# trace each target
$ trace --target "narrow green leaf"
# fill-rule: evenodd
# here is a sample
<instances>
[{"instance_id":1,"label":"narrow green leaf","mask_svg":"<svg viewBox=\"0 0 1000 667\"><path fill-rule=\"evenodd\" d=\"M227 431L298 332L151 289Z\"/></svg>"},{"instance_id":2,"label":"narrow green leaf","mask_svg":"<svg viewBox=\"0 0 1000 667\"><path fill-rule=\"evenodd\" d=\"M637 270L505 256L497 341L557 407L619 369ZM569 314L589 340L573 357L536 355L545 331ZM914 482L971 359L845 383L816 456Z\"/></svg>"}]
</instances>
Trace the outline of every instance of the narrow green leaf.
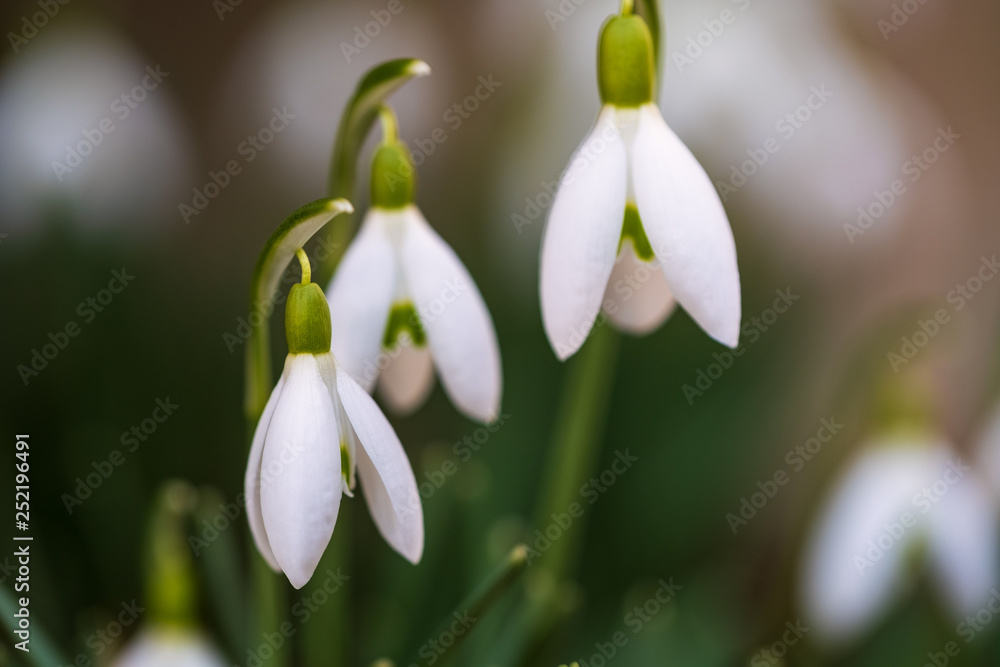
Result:
<instances>
[{"instance_id":1,"label":"narrow green leaf","mask_svg":"<svg viewBox=\"0 0 1000 667\"><path fill-rule=\"evenodd\" d=\"M448 648L448 653L444 656L445 660L454 654L459 645L465 640L483 616L500 597L518 578L524 570L527 563L528 548L523 544L519 544L511 550L503 562L494 569L455 609L448 617L444 619L431 637L436 639L447 634L454 636L454 642ZM451 629L457 620L472 624L462 634L452 633ZM414 656L413 660L405 664L421 664L423 656Z\"/></svg>"},{"instance_id":2,"label":"narrow green leaf","mask_svg":"<svg viewBox=\"0 0 1000 667\"><path fill-rule=\"evenodd\" d=\"M353 212L353 206L346 199L321 199L303 206L283 221L264 246L253 274L251 294L251 307L263 315L269 311L282 274L298 248L303 247L313 235L332 219L340 214ZM246 366L247 380L245 398L245 412L252 431L266 403L271 387L271 373L269 339L266 316L253 330L247 348Z\"/></svg>"}]
</instances>

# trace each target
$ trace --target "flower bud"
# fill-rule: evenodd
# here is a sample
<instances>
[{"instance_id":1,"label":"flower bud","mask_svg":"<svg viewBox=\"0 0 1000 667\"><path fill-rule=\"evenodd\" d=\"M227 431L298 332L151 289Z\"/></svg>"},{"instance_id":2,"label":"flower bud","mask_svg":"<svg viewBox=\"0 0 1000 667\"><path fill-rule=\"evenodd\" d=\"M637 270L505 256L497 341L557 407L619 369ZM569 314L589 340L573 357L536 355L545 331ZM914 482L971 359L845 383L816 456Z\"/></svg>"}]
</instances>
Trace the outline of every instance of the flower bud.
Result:
<instances>
[{"instance_id":1,"label":"flower bud","mask_svg":"<svg viewBox=\"0 0 1000 667\"><path fill-rule=\"evenodd\" d=\"M638 15L615 16L608 20L601 32L598 50L598 74L600 94L603 103L623 107L636 107L652 101L655 77L654 48L651 34L644 20Z\"/></svg>"}]
</instances>

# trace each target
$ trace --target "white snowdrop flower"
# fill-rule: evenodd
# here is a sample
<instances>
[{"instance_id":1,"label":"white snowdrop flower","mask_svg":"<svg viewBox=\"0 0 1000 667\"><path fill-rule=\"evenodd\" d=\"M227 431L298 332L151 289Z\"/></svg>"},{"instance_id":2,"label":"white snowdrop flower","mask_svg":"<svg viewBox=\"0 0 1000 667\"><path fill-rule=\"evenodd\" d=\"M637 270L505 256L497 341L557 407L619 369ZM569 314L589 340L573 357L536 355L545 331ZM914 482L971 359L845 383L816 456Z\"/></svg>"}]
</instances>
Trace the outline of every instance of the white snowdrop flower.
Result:
<instances>
[{"instance_id":1,"label":"white snowdrop flower","mask_svg":"<svg viewBox=\"0 0 1000 667\"><path fill-rule=\"evenodd\" d=\"M958 619L976 612L988 601L992 589L998 585L997 514L987 489L971 466L937 438L897 437L874 442L855 457L823 506L806 545L800 588L804 610L822 637L833 642L854 639L886 612L903 589L911 585L918 570L912 566L924 564L946 607Z\"/></svg>"},{"instance_id":2,"label":"white snowdrop flower","mask_svg":"<svg viewBox=\"0 0 1000 667\"><path fill-rule=\"evenodd\" d=\"M394 119L387 108L382 115L386 138L374 156L371 180L371 207L326 291L333 319L332 350L339 362L369 392L378 384L383 400L394 410L403 414L419 407L432 389L435 367L449 399L469 418L491 423L499 413L502 388L500 352L491 316L473 279L452 248L430 226L414 203L415 175L406 147L396 139Z\"/></svg>"},{"instance_id":3,"label":"white snowdrop flower","mask_svg":"<svg viewBox=\"0 0 1000 667\"><path fill-rule=\"evenodd\" d=\"M298 252L303 265L303 284L293 286L286 307L286 331L289 351L283 372L266 405L253 438L245 480L249 524L258 549L274 570L283 572L296 589L307 584L333 534L342 494L352 495L356 473L360 478L362 491L379 531L390 545L415 565L422 556L424 535L421 505L414 474L398 437L372 398L338 365L330 351L330 312L322 290L311 281L305 253Z\"/></svg>"},{"instance_id":4,"label":"white snowdrop flower","mask_svg":"<svg viewBox=\"0 0 1000 667\"><path fill-rule=\"evenodd\" d=\"M603 105L595 126L573 156L560 183L542 240L540 294L545 331L559 359L566 359L581 347L602 309L616 327L641 335L658 328L673 310L675 299L710 336L732 348L738 344L741 304L735 244L726 213L711 181L692 153L668 127L653 100L655 72L652 39L644 21L626 9L624 15L612 17L603 28L599 45L599 85Z\"/></svg>"},{"instance_id":5,"label":"white snowdrop flower","mask_svg":"<svg viewBox=\"0 0 1000 667\"><path fill-rule=\"evenodd\" d=\"M227 662L214 646L200 633L186 628L158 627L144 630L124 648L114 661L113 667L175 667L181 665L185 667L226 667Z\"/></svg>"}]
</instances>

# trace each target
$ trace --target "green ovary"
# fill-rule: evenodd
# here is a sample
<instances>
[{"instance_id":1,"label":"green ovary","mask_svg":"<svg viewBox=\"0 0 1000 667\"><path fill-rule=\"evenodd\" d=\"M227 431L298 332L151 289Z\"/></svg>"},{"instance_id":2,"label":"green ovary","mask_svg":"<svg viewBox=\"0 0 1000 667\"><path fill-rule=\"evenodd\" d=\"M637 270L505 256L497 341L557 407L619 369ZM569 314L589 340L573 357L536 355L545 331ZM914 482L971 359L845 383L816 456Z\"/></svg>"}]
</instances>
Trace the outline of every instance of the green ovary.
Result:
<instances>
[{"instance_id":1,"label":"green ovary","mask_svg":"<svg viewBox=\"0 0 1000 667\"><path fill-rule=\"evenodd\" d=\"M629 203L626 207L621 235L619 245L619 253L626 239L631 239L633 247L637 256L640 260L648 262L654 260L654 252L643 228L638 210L634 204Z\"/></svg>"},{"instance_id":2,"label":"green ovary","mask_svg":"<svg viewBox=\"0 0 1000 667\"><path fill-rule=\"evenodd\" d=\"M384 348L389 348L394 345L401 335L405 332L409 334L412 344L417 347L423 347L426 342L426 337L418 315L412 303L408 301L394 303L390 311L383 337L382 344Z\"/></svg>"}]
</instances>

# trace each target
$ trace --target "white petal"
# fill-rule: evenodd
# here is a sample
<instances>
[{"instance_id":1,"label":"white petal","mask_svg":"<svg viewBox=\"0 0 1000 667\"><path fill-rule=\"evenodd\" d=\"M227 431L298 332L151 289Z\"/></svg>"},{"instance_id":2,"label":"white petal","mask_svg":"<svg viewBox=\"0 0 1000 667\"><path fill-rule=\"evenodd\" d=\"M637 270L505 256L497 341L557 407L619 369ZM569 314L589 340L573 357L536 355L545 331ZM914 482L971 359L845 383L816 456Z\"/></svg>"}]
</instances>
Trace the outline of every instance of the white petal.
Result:
<instances>
[{"instance_id":1,"label":"white petal","mask_svg":"<svg viewBox=\"0 0 1000 667\"><path fill-rule=\"evenodd\" d=\"M631 239L625 239L616 262L603 299L603 310L618 328L629 333L640 335L648 333L659 327L673 311L676 303L671 294L658 261L644 262L637 257Z\"/></svg>"},{"instance_id":2,"label":"white petal","mask_svg":"<svg viewBox=\"0 0 1000 667\"><path fill-rule=\"evenodd\" d=\"M276 560L294 587L299 589L308 582L333 533L342 494L340 446L333 400L320 372L317 360L313 355L302 354L293 356L285 385L276 407L266 436L261 466L261 507L267 537Z\"/></svg>"},{"instance_id":3,"label":"white petal","mask_svg":"<svg viewBox=\"0 0 1000 667\"><path fill-rule=\"evenodd\" d=\"M409 414L424 403L433 386L434 379L432 358L430 350L426 345L418 347L410 343L404 344L400 343L384 353L390 358L387 367L382 371L378 386L379 395L394 413L401 415Z\"/></svg>"},{"instance_id":4,"label":"white petal","mask_svg":"<svg viewBox=\"0 0 1000 667\"><path fill-rule=\"evenodd\" d=\"M113 663L113 667L175 667L183 665L185 667L225 667L226 663L219 651L202 636L195 632L178 629L146 629L141 632L122 650Z\"/></svg>"},{"instance_id":5,"label":"white petal","mask_svg":"<svg viewBox=\"0 0 1000 667\"><path fill-rule=\"evenodd\" d=\"M614 265L625 213L628 168L624 141L617 126L617 112L612 106L604 106L593 129L574 154L559 187L543 234L540 271L540 296L544 327L552 348L561 360L565 360L579 349L587 337L601 308L601 301Z\"/></svg>"},{"instance_id":6,"label":"white petal","mask_svg":"<svg viewBox=\"0 0 1000 667\"><path fill-rule=\"evenodd\" d=\"M943 468L935 489L931 486L932 494L945 489L928 513L930 523L929 544L932 564L939 577L938 582L947 602L957 618L976 613L989 601L991 593L999 585L997 568L1000 561L998 550L997 512L990 494L973 472L965 470L962 479L952 486L941 486L948 481Z\"/></svg>"},{"instance_id":7,"label":"white petal","mask_svg":"<svg viewBox=\"0 0 1000 667\"><path fill-rule=\"evenodd\" d=\"M399 250L406 287L420 318L434 362L445 390L455 405L470 418L490 422L498 415L502 388L500 353L492 320L481 295L472 278L456 254L434 231L415 207L408 207L407 220Z\"/></svg>"},{"instance_id":8,"label":"white petal","mask_svg":"<svg viewBox=\"0 0 1000 667\"><path fill-rule=\"evenodd\" d=\"M372 208L367 215L357 236L348 249L327 289L327 297L330 304L332 324L332 338L331 349L341 367L345 368L366 390L371 391L378 376L377 361L390 310L397 286L397 271L395 254L385 226L381 209Z\"/></svg>"},{"instance_id":9,"label":"white petal","mask_svg":"<svg viewBox=\"0 0 1000 667\"><path fill-rule=\"evenodd\" d=\"M358 468L363 492L374 520L380 532L390 545L414 564L419 562L423 552L424 534L422 508L414 474L399 439L373 399L358 386L347 373L337 371L337 383L339 398L361 445L358 449Z\"/></svg>"},{"instance_id":10,"label":"white petal","mask_svg":"<svg viewBox=\"0 0 1000 667\"><path fill-rule=\"evenodd\" d=\"M934 476L937 459L930 448L893 443L886 446L867 448L851 462L818 516L806 547L802 585L803 602L808 619L817 626L818 634L828 639L843 640L858 634L884 612L898 592L907 582L903 575L908 549L923 536L923 525L914 525L892 536L886 527L900 524L904 512L910 512L917 521L922 521L911 503L912 495ZM884 552L872 551L871 540L877 544L881 541L887 548Z\"/></svg>"},{"instance_id":11,"label":"white petal","mask_svg":"<svg viewBox=\"0 0 1000 667\"><path fill-rule=\"evenodd\" d=\"M637 205L644 228L674 296L690 315L710 336L732 348L738 345L741 310L740 284L734 239L723 205L709 177L689 150L667 125L655 105L645 105L640 110L640 116L632 149L632 171Z\"/></svg>"},{"instance_id":12,"label":"white petal","mask_svg":"<svg viewBox=\"0 0 1000 667\"><path fill-rule=\"evenodd\" d=\"M245 478L245 500L247 504L247 518L253 538L258 550L273 570L280 572L280 568L271 550L264 526L260 500L260 471L265 439L275 408L283 389L288 372L291 366L292 355L288 355L281 375L270 396L255 430L250 450Z\"/></svg>"},{"instance_id":13,"label":"white petal","mask_svg":"<svg viewBox=\"0 0 1000 667\"><path fill-rule=\"evenodd\" d=\"M995 496L1000 499L1000 410L995 410L990 419L983 433L979 436L976 448L976 453L980 468L982 473L989 482Z\"/></svg>"}]
</instances>

